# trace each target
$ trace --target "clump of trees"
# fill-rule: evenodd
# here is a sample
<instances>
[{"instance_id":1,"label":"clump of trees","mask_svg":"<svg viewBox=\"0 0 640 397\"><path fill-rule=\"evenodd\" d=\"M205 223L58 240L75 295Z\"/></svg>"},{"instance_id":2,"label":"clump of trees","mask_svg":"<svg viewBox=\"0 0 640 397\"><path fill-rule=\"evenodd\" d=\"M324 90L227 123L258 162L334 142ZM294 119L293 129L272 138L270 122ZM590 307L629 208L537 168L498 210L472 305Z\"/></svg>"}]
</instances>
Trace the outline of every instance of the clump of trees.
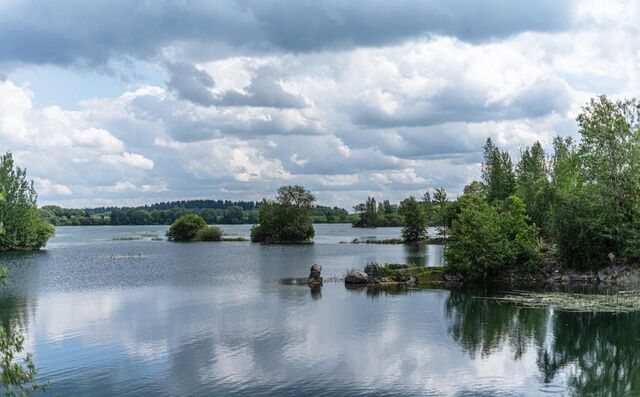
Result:
<instances>
[{"instance_id":1,"label":"clump of trees","mask_svg":"<svg viewBox=\"0 0 640 397\"><path fill-rule=\"evenodd\" d=\"M313 214L315 206L315 196L300 185L283 186L278 189L278 194L275 200L263 200L259 207L259 223L251 228L251 241L270 244L277 243L295 243L309 241L314 237L315 233L313 226Z\"/></svg>"},{"instance_id":2,"label":"clump of trees","mask_svg":"<svg viewBox=\"0 0 640 397\"><path fill-rule=\"evenodd\" d=\"M354 219L352 223L353 227L384 227L401 226L403 222L403 218L401 214L398 213L399 206L396 204L391 204L388 199L378 203L374 197L368 197L364 203L360 203L353 207L358 217Z\"/></svg>"},{"instance_id":3,"label":"clump of trees","mask_svg":"<svg viewBox=\"0 0 640 397\"><path fill-rule=\"evenodd\" d=\"M448 222L451 226L449 243L445 254L448 265L482 276L513 265L535 263L540 257L541 239L556 247L559 261L569 268L581 270L597 270L610 264L612 260L619 262L637 262L640 257L640 148L640 103L637 99L614 102L604 96L591 99L577 118L581 138L577 142L569 138L554 138L552 155L547 155L539 141L523 150L518 163L514 167L509 153L500 150L489 138L484 148L484 160L482 170L482 182L475 182L465 187L465 194L450 206Z\"/></svg>"},{"instance_id":4,"label":"clump of trees","mask_svg":"<svg viewBox=\"0 0 640 397\"><path fill-rule=\"evenodd\" d=\"M37 195L32 182L27 179L25 170L16 166L11 153L0 156L0 190L2 194L0 198L0 251L23 250L33 250L42 248L54 234L54 227L41 217L37 207Z\"/></svg>"}]
</instances>

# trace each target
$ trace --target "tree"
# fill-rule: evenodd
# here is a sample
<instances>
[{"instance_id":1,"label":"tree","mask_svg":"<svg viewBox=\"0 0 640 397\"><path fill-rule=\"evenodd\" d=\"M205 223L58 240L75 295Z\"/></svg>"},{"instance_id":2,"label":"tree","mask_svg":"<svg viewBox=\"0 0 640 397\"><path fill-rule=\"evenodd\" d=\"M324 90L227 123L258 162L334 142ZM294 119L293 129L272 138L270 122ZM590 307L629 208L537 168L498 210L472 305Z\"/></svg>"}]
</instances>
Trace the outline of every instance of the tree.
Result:
<instances>
[{"instance_id":1,"label":"tree","mask_svg":"<svg viewBox=\"0 0 640 397\"><path fill-rule=\"evenodd\" d=\"M221 223L228 224L241 224L245 222L244 212L241 207L237 206L231 206L225 210L224 214L222 218Z\"/></svg>"},{"instance_id":2,"label":"tree","mask_svg":"<svg viewBox=\"0 0 640 397\"><path fill-rule=\"evenodd\" d=\"M491 205L480 195L466 195L458 199L459 213L452 223L450 231L449 243L445 252L447 267L464 272L469 278L485 278L496 274L500 271L518 264L529 265L537 264L539 260L537 244L538 228L534 225L530 224L525 204L519 197L512 195L505 200Z\"/></svg>"},{"instance_id":3,"label":"tree","mask_svg":"<svg viewBox=\"0 0 640 397\"><path fill-rule=\"evenodd\" d=\"M0 201L0 225L2 229L0 236L0 251L21 250L41 249L54 234L54 227L45 221L37 208L37 194L33 185L33 181L28 181L26 177L26 171L14 165L13 156L8 152L0 158L0 189L3 193L3 197Z\"/></svg>"},{"instance_id":4,"label":"tree","mask_svg":"<svg viewBox=\"0 0 640 397\"><path fill-rule=\"evenodd\" d=\"M640 237L637 220L640 215L640 146L640 102L634 99L615 103L603 95L591 100L577 118L581 139L578 152L582 169L582 176L585 184L589 185L598 206L597 213L603 232L609 236L615 255L640 256Z\"/></svg>"},{"instance_id":5,"label":"tree","mask_svg":"<svg viewBox=\"0 0 640 397\"><path fill-rule=\"evenodd\" d=\"M368 197L366 201L355 206L354 207L355 212L359 214L359 219L352 225L355 227L374 227L378 226L379 222L379 214L377 210L377 205L376 201L374 197Z\"/></svg>"},{"instance_id":6,"label":"tree","mask_svg":"<svg viewBox=\"0 0 640 397\"><path fill-rule=\"evenodd\" d=\"M487 191L487 186L482 182L475 180L464 186L463 191L463 195L486 195Z\"/></svg>"},{"instance_id":7,"label":"tree","mask_svg":"<svg viewBox=\"0 0 640 397\"><path fill-rule=\"evenodd\" d=\"M200 230L207 227L205 220L200 216L193 214L187 214L182 216L173 223L166 234L169 240L176 241L192 241Z\"/></svg>"},{"instance_id":8,"label":"tree","mask_svg":"<svg viewBox=\"0 0 640 397\"><path fill-rule=\"evenodd\" d=\"M402 201L398 210L400 214L404 219L404 226L402 229L402 236L405 242L414 242L425 239L427 236L427 218L424 206L412 196Z\"/></svg>"},{"instance_id":9,"label":"tree","mask_svg":"<svg viewBox=\"0 0 640 397\"><path fill-rule=\"evenodd\" d=\"M448 203L447 198L447 194L444 188L435 188L433 198L434 202L437 206L438 222L438 234L443 238L447 238L447 205Z\"/></svg>"},{"instance_id":10,"label":"tree","mask_svg":"<svg viewBox=\"0 0 640 397\"><path fill-rule=\"evenodd\" d=\"M275 243L291 243L307 241L313 238L315 233L313 226L313 216L315 205L315 196L300 185L293 186L283 186L279 188L276 200L263 200L259 207L259 223L251 228L251 241L270 244Z\"/></svg>"},{"instance_id":11,"label":"tree","mask_svg":"<svg viewBox=\"0 0 640 397\"><path fill-rule=\"evenodd\" d=\"M516 189L517 193L525 202L529 216L535 224L545 232L547 229L549 212L551 199L550 194L549 170L544 150L539 142L535 142L530 148L526 148L522 153L521 159L516 166L517 187Z\"/></svg>"},{"instance_id":12,"label":"tree","mask_svg":"<svg viewBox=\"0 0 640 397\"><path fill-rule=\"evenodd\" d=\"M503 200L515 192L516 182L511 159L508 153L500 151L493 143L489 137L484 145L484 161L482 167L482 177L487 187L487 198L490 203L497 200Z\"/></svg>"}]
</instances>

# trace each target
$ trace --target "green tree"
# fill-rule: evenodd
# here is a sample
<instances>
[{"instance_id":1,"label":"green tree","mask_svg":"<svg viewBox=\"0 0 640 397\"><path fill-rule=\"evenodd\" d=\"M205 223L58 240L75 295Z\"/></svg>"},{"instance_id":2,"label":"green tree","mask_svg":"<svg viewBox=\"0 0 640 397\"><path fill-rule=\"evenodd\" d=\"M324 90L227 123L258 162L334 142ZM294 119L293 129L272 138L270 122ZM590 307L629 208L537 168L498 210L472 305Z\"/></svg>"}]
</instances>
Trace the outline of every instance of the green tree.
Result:
<instances>
[{"instance_id":1,"label":"green tree","mask_svg":"<svg viewBox=\"0 0 640 397\"><path fill-rule=\"evenodd\" d=\"M530 265L537 264L539 260L537 240L538 230L536 226L529 223L525 204L519 197L512 195L505 200L491 205L480 195L467 195L458 199L459 212L452 222L448 246L445 252L448 267L463 272L471 278L485 278L495 274L504 269L520 264Z\"/></svg>"},{"instance_id":2,"label":"green tree","mask_svg":"<svg viewBox=\"0 0 640 397\"><path fill-rule=\"evenodd\" d=\"M205 220L200 216L193 214L187 214L182 216L173 223L166 234L169 240L176 241L190 241L194 239L199 231L207 227Z\"/></svg>"},{"instance_id":3,"label":"green tree","mask_svg":"<svg viewBox=\"0 0 640 397\"><path fill-rule=\"evenodd\" d=\"M354 207L355 212L359 215L359 219L352 225L355 227L376 227L380 224L379 217L380 215L377 208L377 203L374 197L368 197L366 201L355 206Z\"/></svg>"},{"instance_id":4,"label":"green tree","mask_svg":"<svg viewBox=\"0 0 640 397\"><path fill-rule=\"evenodd\" d=\"M433 197L434 203L438 207L436 208L437 214L438 234L443 238L447 238L448 210L448 203L446 190L443 188L435 188Z\"/></svg>"},{"instance_id":5,"label":"green tree","mask_svg":"<svg viewBox=\"0 0 640 397\"><path fill-rule=\"evenodd\" d=\"M427 236L427 218L424 206L412 196L402 201L398 211L404 220L404 226L402 229L402 236L405 242L414 242L425 239Z\"/></svg>"},{"instance_id":6,"label":"green tree","mask_svg":"<svg viewBox=\"0 0 640 397\"><path fill-rule=\"evenodd\" d=\"M579 155L585 184L589 185L599 206L597 214L603 232L609 236L614 254L635 257L640 256L640 236L637 219L640 214L640 134L640 103L636 99L614 103L604 95L591 100L577 119L581 136Z\"/></svg>"},{"instance_id":7,"label":"green tree","mask_svg":"<svg viewBox=\"0 0 640 397\"><path fill-rule=\"evenodd\" d=\"M44 220L37 208L37 195L32 182L27 180L25 170L15 166L11 153L7 151L6 155L0 156L0 191L4 192L3 198L0 202L0 225L2 229L0 235L0 251L21 250L30 250L42 248L54 233L54 227Z\"/></svg>"},{"instance_id":8,"label":"green tree","mask_svg":"<svg viewBox=\"0 0 640 397\"><path fill-rule=\"evenodd\" d=\"M516 171L517 185L516 192L525 202L529 216L536 225L546 232L547 228L551 197L549 177L549 169L545 153L540 143L536 141L530 148L526 148L523 152L520 160L516 166Z\"/></svg>"},{"instance_id":9,"label":"green tree","mask_svg":"<svg viewBox=\"0 0 640 397\"><path fill-rule=\"evenodd\" d=\"M313 226L313 215L315 207L315 196L300 185L293 186L283 186L279 188L276 200L263 200L259 207L259 223L251 228L251 240L255 242L270 243L291 243L307 241L313 238L315 233Z\"/></svg>"},{"instance_id":10,"label":"green tree","mask_svg":"<svg viewBox=\"0 0 640 397\"><path fill-rule=\"evenodd\" d=\"M515 192L516 182L511 159L509 154L500 150L495 146L489 137L484 145L484 161L482 167L482 177L487 187L487 198L490 203L499 200L503 200Z\"/></svg>"},{"instance_id":11,"label":"green tree","mask_svg":"<svg viewBox=\"0 0 640 397\"><path fill-rule=\"evenodd\" d=\"M240 224L245 223L245 219L244 212L241 207L237 206L231 206L224 211L224 214L221 220L221 223L228 224Z\"/></svg>"}]
</instances>

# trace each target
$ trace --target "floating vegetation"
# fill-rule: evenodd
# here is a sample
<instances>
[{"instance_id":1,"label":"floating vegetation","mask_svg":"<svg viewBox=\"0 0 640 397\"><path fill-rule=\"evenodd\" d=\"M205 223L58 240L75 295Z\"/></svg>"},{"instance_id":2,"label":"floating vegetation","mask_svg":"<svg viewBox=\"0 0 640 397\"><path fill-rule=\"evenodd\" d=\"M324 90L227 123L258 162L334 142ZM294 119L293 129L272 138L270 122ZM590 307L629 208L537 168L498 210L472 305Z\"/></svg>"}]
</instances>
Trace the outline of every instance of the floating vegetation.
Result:
<instances>
[{"instance_id":1,"label":"floating vegetation","mask_svg":"<svg viewBox=\"0 0 640 397\"><path fill-rule=\"evenodd\" d=\"M163 241L164 239L158 236L154 237L153 238L152 236L151 241Z\"/></svg>"},{"instance_id":2,"label":"floating vegetation","mask_svg":"<svg viewBox=\"0 0 640 397\"><path fill-rule=\"evenodd\" d=\"M113 241L129 241L138 240L142 240L142 237L134 236L120 236L118 237L114 237L110 239Z\"/></svg>"},{"instance_id":3,"label":"floating vegetation","mask_svg":"<svg viewBox=\"0 0 640 397\"><path fill-rule=\"evenodd\" d=\"M513 303L523 307L536 308L552 307L552 308L564 311L583 312L597 312L626 313L640 310L640 291L623 291L606 295L600 294L587 294L556 292L541 292L513 291L504 296L492 298L484 298L500 301Z\"/></svg>"}]
</instances>

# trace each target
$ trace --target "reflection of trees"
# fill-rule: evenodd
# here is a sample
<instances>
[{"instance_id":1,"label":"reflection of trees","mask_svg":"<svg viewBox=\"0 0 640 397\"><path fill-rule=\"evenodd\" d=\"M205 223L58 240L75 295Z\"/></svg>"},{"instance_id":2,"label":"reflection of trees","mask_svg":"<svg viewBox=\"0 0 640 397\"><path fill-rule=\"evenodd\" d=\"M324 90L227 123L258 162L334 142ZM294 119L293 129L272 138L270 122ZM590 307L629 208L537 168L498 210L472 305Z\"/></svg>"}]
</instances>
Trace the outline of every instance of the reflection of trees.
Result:
<instances>
[{"instance_id":1,"label":"reflection of trees","mask_svg":"<svg viewBox=\"0 0 640 397\"><path fill-rule=\"evenodd\" d=\"M632 395L640 390L640 342L637 330L640 329L640 313L618 315L606 313L584 313L558 312L553 315L552 326L554 337L549 347L539 353L538 364L544 381L549 383L560 370L568 371L568 385L578 395Z\"/></svg>"},{"instance_id":2,"label":"reflection of trees","mask_svg":"<svg viewBox=\"0 0 640 397\"><path fill-rule=\"evenodd\" d=\"M0 325L6 330L13 330L18 329L23 330L27 330L28 325L29 303L26 297L8 295L0 296Z\"/></svg>"},{"instance_id":3,"label":"reflection of trees","mask_svg":"<svg viewBox=\"0 0 640 397\"><path fill-rule=\"evenodd\" d=\"M640 326L640 313L625 314L556 312L548 310L520 308L512 304L477 298L482 292L467 292L451 291L445 305L445 313L450 322L449 332L453 339L474 359L477 354L486 357L506 346L510 346L515 353L514 359L520 359L528 346L534 346L537 351L537 362L541 383L552 383L555 377L562 372L567 378L567 385L575 395L634 395L640 391L640 337L638 333Z\"/></svg>"},{"instance_id":4,"label":"reflection of trees","mask_svg":"<svg viewBox=\"0 0 640 397\"><path fill-rule=\"evenodd\" d=\"M411 264L417 266L426 266L427 262L427 247L423 244L405 244L404 248L406 259L406 264Z\"/></svg>"},{"instance_id":5,"label":"reflection of trees","mask_svg":"<svg viewBox=\"0 0 640 397\"><path fill-rule=\"evenodd\" d=\"M543 346L547 320L547 312L543 310L525 309L509 304L499 304L495 301L484 299L476 297L483 292L465 292L451 291L445 305L445 312L450 321L449 331L452 336L473 359L479 352L481 356L488 356L494 351L506 343L514 350L516 359L520 358L529 344L533 342L538 346Z\"/></svg>"}]
</instances>

